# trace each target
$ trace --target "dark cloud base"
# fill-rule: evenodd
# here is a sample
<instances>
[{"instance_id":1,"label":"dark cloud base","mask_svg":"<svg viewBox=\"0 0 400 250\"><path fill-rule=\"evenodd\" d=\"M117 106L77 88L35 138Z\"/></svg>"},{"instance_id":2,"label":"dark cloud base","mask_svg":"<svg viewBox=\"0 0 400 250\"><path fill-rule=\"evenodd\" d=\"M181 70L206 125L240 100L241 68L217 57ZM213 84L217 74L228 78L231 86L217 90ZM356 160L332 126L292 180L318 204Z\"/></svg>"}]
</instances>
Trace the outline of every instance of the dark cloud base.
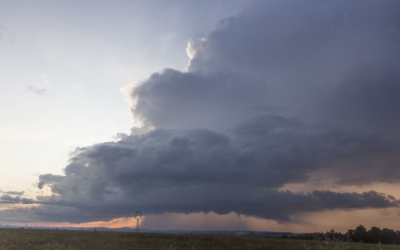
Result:
<instances>
[{"instance_id":1,"label":"dark cloud base","mask_svg":"<svg viewBox=\"0 0 400 250\"><path fill-rule=\"evenodd\" d=\"M212 212L219 214L235 213L286 222L290 221L290 215L301 212L313 212L334 209L359 209L397 207L399 202L393 197L372 191L361 193L337 193L330 191L315 191L311 193L297 193L275 190L287 184L307 182L311 173L341 159L345 162L349 155L363 157L364 155L383 151L392 144L371 136L321 126L315 127L296 119L291 119L278 116L264 116L240 125L227 134L204 130L173 131L169 130L155 130L146 134L127 136L117 142L109 142L78 149L72 154L71 163L65 167L65 176L46 174L39 177L39 189L49 185L54 196L41 196L35 201L3 196L1 201L12 203L35 203L44 205L29 210L37 214L48 213L54 214L52 206L64 206L70 208L58 216L45 216L40 219L81 222L133 215L131 211L140 210L156 214L168 212L179 213ZM366 182L382 180L388 170L374 171L375 180L365 179ZM352 171L359 172L366 171L362 166ZM89 215L89 219L84 217L74 217L81 214ZM337 168L339 177L341 169Z\"/></svg>"}]
</instances>

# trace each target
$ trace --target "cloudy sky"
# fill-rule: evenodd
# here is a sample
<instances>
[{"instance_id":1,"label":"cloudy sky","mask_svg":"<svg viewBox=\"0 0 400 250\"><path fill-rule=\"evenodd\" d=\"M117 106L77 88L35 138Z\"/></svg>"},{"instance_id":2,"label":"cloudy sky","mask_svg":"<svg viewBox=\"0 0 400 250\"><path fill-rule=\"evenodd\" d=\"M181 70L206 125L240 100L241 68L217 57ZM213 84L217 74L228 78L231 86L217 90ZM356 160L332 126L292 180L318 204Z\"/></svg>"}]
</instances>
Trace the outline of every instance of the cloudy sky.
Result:
<instances>
[{"instance_id":1,"label":"cloudy sky","mask_svg":"<svg viewBox=\"0 0 400 250\"><path fill-rule=\"evenodd\" d=\"M335 230L345 231L360 224L398 229L400 208L400 2L396 0L367 0L241 1L237 0L203 1L120 1L10 1L0 3L0 98L2 114L0 120L0 222L11 224L26 223L59 226L134 226L134 212L140 210L144 214L143 227L162 229L235 229L303 232Z\"/></svg>"}]
</instances>

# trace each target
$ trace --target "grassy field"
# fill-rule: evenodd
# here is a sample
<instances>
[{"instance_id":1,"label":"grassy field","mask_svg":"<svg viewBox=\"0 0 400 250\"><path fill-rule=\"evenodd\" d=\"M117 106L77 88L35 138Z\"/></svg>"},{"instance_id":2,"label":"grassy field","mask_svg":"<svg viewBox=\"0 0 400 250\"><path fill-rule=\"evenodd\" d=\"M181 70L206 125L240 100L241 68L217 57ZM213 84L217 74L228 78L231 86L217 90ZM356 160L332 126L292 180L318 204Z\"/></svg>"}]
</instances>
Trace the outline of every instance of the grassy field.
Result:
<instances>
[{"instance_id":1,"label":"grassy field","mask_svg":"<svg viewBox=\"0 0 400 250\"><path fill-rule=\"evenodd\" d=\"M330 249L335 250L382 250L400 250L400 246L386 245L378 245L354 243L341 243L277 239L210 236L166 234L135 233L113 232L85 231L45 230L23 229L0 229L0 250L21 250L25 249L34 250L54 249L59 250L74 249L95 250L105 249L109 250L116 249L124 249L153 250L157 249L168 250L220 250L224 249L235 250L304 250L326 250Z\"/></svg>"}]
</instances>

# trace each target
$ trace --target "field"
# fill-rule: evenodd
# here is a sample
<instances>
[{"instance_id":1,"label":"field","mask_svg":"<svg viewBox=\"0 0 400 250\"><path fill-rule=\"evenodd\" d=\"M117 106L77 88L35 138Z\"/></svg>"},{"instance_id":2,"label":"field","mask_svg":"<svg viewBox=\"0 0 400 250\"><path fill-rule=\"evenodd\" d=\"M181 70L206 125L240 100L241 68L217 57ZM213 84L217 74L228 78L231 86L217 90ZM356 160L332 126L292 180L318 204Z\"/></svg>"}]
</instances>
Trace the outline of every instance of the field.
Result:
<instances>
[{"instance_id":1,"label":"field","mask_svg":"<svg viewBox=\"0 0 400 250\"><path fill-rule=\"evenodd\" d=\"M388 245L378 245L355 243L343 243L293 240L287 239L251 238L234 237L212 236L186 235L168 234L134 233L114 232L86 231L45 230L23 229L0 229L0 250L21 250L25 249L34 250L54 249L59 250L70 250L77 249L92 250L108 249L106 250L118 249L158 250L220 250L224 249L235 250L324 250L374 250L400 250L400 246Z\"/></svg>"}]
</instances>

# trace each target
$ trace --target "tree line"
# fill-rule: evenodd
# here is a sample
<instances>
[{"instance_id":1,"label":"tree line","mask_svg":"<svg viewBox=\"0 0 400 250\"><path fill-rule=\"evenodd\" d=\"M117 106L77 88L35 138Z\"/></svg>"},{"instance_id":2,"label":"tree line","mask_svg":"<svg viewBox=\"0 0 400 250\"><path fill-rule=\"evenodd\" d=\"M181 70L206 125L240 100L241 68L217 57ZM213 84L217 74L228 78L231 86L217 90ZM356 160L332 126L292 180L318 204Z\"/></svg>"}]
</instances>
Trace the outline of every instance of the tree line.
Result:
<instances>
[{"instance_id":1,"label":"tree line","mask_svg":"<svg viewBox=\"0 0 400 250\"><path fill-rule=\"evenodd\" d=\"M400 231L395 231L387 228L381 229L378 227L372 227L368 231L364 226L360 225L354 229L350 229L345 233L338 232L333 229L325 233L312 233L302 234L291 236L283 235L282 238L296 239L309 240L321 240L342 241L346 242L347 241L356 242L371 243L378 244L376 243L389 244L400 244Z\"/></svg>"}]
</instances>

